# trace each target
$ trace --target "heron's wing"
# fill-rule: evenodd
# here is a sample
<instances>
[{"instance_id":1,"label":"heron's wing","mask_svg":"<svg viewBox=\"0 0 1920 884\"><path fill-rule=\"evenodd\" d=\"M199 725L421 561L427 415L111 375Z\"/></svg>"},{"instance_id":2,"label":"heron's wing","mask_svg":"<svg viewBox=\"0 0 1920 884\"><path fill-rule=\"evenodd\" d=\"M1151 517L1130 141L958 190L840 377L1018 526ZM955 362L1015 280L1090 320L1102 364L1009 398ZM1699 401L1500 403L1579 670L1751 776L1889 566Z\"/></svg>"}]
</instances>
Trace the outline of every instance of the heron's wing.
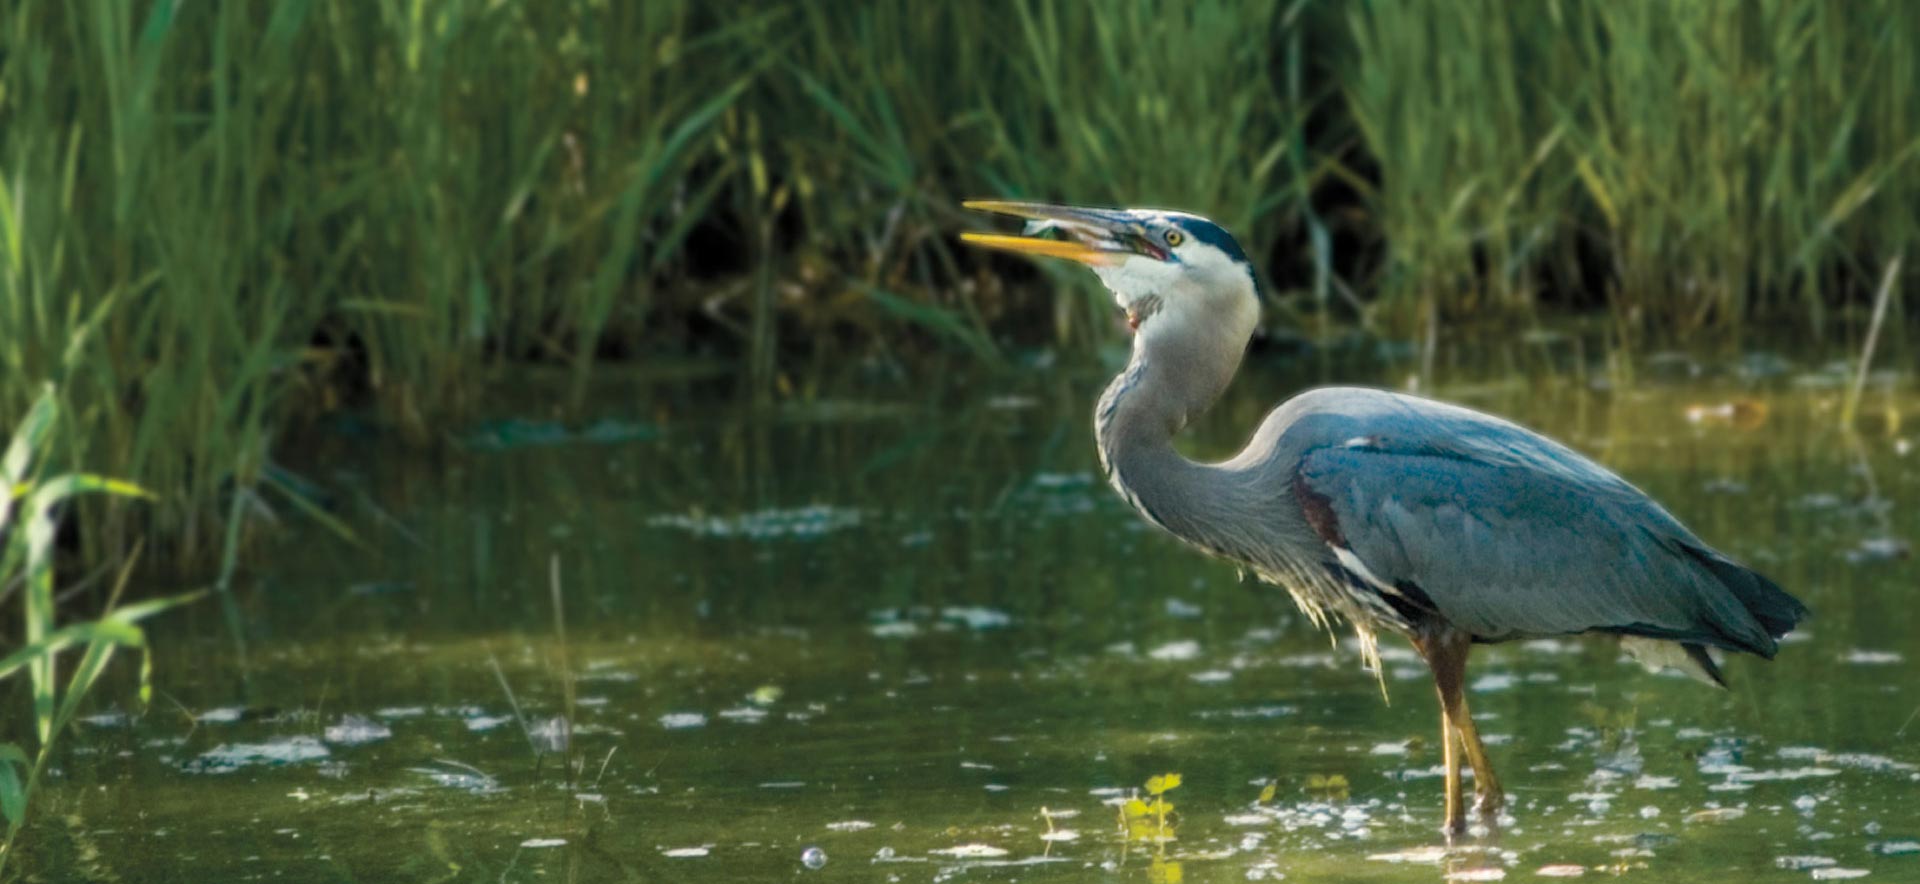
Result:
<instances>
[{"instance_id":1,"label":"heron's wing","mask_svg":"<svg viewBox=\"0 0 1920 884\"><path fill-rule=\"evenodd\" d=\"M1336 533L1319 532L1329 544L1344 546L1370 573L1362 577L1393 587L1476 637L1490 640L1602 630L1708 644L1772 656L1775 636L1786 633L1806 609L1771 582L1708 548L1642 492L1580 455L1517 426L1502 422L1426 435L1364 435L1311 449L1298 461L1296 480Z\"/></svg>"}]
</instances>

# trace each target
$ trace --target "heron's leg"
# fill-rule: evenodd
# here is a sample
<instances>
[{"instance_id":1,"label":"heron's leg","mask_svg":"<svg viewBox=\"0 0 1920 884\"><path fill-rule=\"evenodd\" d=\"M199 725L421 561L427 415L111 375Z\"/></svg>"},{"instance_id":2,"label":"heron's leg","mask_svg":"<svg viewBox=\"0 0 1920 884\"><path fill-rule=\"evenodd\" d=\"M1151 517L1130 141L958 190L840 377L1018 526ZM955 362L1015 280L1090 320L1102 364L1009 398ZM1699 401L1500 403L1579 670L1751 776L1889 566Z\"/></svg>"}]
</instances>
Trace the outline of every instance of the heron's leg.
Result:
<instances>
[{"instance_id":1,"label":"heron's leg","mask_svg":"<svg viewBox=\"0 0 1920 884\"><path fill-rule=\"evenodd\" d=\"M1423 639L1419 645L1434 672L1444 719L1450 727L1475 775L1476 810L1483 815L1496 815L1504 803L1504 795L1473 722L1464 694L1465 665L1471 646L1471 637L1456 630L1442 627ZM1454 750L1450 741L1447 749Z\"/></svg>"},{"instance_id":2,"label":"heron's leg","mask_svg":"<svg viewBox=\"0 0 1920 884\"><path fill-rule=\"evenodd\" d=\"M1495 816L1504 804L1504 794L1480 739L1463 696L1458 708L1449 715L1459 734L1466 758L1474 773L1476 799L1475 808L1480 814L1490 817Z\"/></svg>"},{"instance_id":3,"label":"heron's leg","mask_svg":"<svg viewBox=\"0 0 1920 884\"><path fill-rule=\"evenodd\" d=\"M1461 834L1466 830L1460 761L1457 735L1443 702L1441 706L1441 740L1444 762L1444 791L1445 823L1442 830L1449 836Z\"/></svg>"},{"instance_id":4,"label":"heron's leg","mask_svg":"<svg viewBox=\"0 0 1920 884\"><path fill-rule=\"evenodd\" d=\"M1445 803L1446 821L1442 830L1450 836L1466 832L1465 805L1462 796L1460 761L1461 734L1457 720L1465 713L1462 691L1468 639L1449 629L1441 629L1414 639L1415 646L1426 660L1433 674L1441 713L1441 732L1445 772Z\"/></svg>"}]
</instances>

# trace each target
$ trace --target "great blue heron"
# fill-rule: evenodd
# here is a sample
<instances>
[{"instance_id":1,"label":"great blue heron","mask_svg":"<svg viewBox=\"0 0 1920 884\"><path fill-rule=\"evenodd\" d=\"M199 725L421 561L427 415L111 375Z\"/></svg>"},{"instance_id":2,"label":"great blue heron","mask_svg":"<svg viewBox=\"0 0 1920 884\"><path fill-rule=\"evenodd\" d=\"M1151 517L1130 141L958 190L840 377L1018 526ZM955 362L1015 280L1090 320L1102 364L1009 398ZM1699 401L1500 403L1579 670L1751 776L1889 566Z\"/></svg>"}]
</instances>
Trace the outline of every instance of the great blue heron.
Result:
<instances>
[{"instance_id":1,"label":"great blue heron","mask_svg":"<svg viewBox=\"0 0 1920 884\"><path fill-rule=\"evenodd\" d=\"M1498 417L1411 395L1353 387L1320 388L1293 396L1268 415L1240 454L1215 464L1194 463L1175 451L1172 438L1216 400L1235 374L1260 313L1257 282L1245 253L1222 227L1189 213L1140 209L1100 209L978 200L966 207L1030 219L1029 232L1050 227L1064 239L966 233L971 244L1087 263L1113 293L1135 331L1131 361L1100 398L1094 417L1098 449L1109 484L1148 521L1210 554L1232 560L1287 591L1307 616L1324 627L1333 616L1352 624L1367 663L1378 671L1377 631L1406 636L1432 669L1442 717L1446 833L1466 831L1459 756L1472 767L1478 812L1495 817L1505 798L1469 714L1463 691L1464 668L1472 644L1586 633L1610 634L1647 666L1671 666L1716 686L1726 685L1707 647L1770 657L1808 609L1772 581L1709 547L1648 496L1610 471L1555 441Z\"/></svg>"}]
</instances>

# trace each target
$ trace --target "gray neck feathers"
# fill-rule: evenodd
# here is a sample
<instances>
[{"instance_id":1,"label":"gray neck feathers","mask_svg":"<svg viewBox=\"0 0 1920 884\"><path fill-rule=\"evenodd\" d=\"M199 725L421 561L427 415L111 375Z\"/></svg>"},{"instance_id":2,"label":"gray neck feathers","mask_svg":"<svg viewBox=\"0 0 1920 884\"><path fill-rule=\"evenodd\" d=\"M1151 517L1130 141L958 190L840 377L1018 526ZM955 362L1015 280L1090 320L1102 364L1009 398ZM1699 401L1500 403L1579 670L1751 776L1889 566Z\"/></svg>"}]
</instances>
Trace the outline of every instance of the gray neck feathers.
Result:
<instances>
[{"instance_id":1,"label":"gray neck feathers","mask_svg":"<svg viewBox=\"0 0 1920 884\"><path fill-rule=\"evenodd\" d=\"M1095 430L1103 465L1112 486L1150 521L1179 537L1217 554L1246 560L1257 548L1245 532L1261 523L1247 481L1228 467L1193 463L1178 453L1171 442L1176 434L1207 409L1225 389L1237 369L1246 341L1205 341L1203 333L1173 334L1186 328L1141 329L1129 365L1109 386L1096 408Z\"/></svg>"}]
</instances>

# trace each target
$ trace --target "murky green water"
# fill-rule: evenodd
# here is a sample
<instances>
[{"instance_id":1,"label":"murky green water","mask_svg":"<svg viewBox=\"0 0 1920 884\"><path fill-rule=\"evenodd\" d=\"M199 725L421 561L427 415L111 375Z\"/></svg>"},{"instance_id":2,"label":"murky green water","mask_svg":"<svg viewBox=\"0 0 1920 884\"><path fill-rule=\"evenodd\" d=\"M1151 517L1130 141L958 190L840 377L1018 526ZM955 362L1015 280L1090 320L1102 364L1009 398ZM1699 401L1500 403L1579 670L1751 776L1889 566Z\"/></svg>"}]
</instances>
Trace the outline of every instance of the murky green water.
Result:
<instances>
[{"instance_id":1,"label":"murky green water","mask_svg":"<svg viewBox=\"0 0 1920 884\"><path fill-rule=\"evenodd\" d=\"M599 425L494 424L436 453L413 453L351 421L316 428L294 466L337 492L336 510L363 530L377 554L355 552L298 520L240 590L248 663L244 677L217 601L171 616L156 628L160 700L136 722L117 714L124 681L75 735L31 842L29 861L47 880L1249 881L1525 880L1580 871L1662 881L1920 880L1920 640L1914 602L1916 568L1894 542L1915 536L1920 458L1884 413L1913 410L1905 385L1869 395L1864 437L1835 434L1836 376L1807 361L1642 359L1633 386L1565 368L1581 358L1521 346L1486 358L1510 381L1456 383L1437 392L1544 428L1620 468L1721 548L1760 565L1817 612L1776 663L1730 662L1731 693L1640 671L1604 640L1545 641L1478 651L1471 699L1516 806L1502 833L1441 852L1436 712L1424 668L1401 646L1387 652L1388 703L1349 645L1330 646L1284 599L1150 531L1098 481L1087 413L1105 376L1052 368L947 378L929 395L876 372L839 385L817 405L758 411L726 402L722 383L637 377L608 383ZM1405 368L1361 361L1292 358L1268 351L1196 434L1195 455L1223 454L1286 392L1326 380L1403 384ZM1172 841L1125 836L1114 804L1153 775L1180 772ZM544 398L501 396L501 413L541 420ZM565 639L555 618L549 568L559 565Z\"/></svg>"}]
</instances>

